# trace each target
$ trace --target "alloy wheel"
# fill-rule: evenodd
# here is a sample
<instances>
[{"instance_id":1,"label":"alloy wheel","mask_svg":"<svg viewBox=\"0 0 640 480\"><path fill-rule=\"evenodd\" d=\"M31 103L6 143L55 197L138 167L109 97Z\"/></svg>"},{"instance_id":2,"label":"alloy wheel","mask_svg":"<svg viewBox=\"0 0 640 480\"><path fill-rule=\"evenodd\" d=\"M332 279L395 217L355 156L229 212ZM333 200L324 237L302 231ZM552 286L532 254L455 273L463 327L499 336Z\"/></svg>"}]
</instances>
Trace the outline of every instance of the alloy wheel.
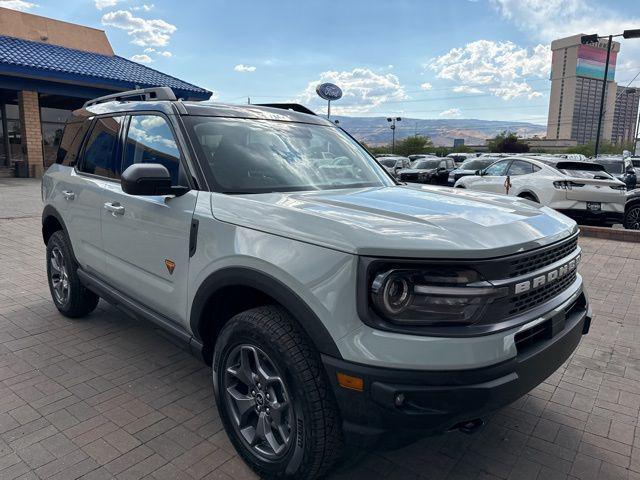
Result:
<instances>
[{"instance_id":1,"label":"alloy wheel","mask_svg":"<svg viewBox=\"0 0 640 480\"><path fill-rule=\"evenodd\" d=\"M230 414L233 426L245 444L256 454L265 461L272 461L280 459L286 455L294 437L295 429L293 405L284 380L272 360L259 348L253 345L243 344L235 347L227 357L225 363L223 392L226 404Z\"/></svg>"},{"instance_id":2,"label":"alloy wheel","mask_svg":"<svg viewBox=\"0 0 640 480\"><path fill-rule=\"evenodd\" d=\"M58 247L54 247L51 251L49 260L50 268L50 279L54 294L58 303L64 305L69 297L70 286L67 268L67 263L62 252Z\"/></svg>"},{"instance_id":3,"label":"alloy wheel","mask_svg":"<svg viewBox=\"0 0 640 480\"><path fill-rule=\"evenodd\" d=\"M629 210L627 214L625 225L626 229L640 230L640 206L636 206Z\"/></svg>"}]
</instances>

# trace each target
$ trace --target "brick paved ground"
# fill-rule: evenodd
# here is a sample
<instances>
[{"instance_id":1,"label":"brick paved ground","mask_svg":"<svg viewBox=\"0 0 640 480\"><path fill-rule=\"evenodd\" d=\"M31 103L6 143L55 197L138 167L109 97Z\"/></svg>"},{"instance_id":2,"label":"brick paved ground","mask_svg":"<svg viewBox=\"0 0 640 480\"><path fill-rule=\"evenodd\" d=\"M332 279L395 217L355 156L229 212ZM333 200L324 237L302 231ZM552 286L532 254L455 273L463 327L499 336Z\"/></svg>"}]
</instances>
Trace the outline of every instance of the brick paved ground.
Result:
<instances>
[{"instance_id":1,"label":"brick paved ground","mask_svg":"<svg viewBox=\"0 0 640 480\"><path fill-rule=\"evenodd\" d=\"M230 447L213 403L208 369L177 348L145 324L140 324L102 302L97 312L83 320L69 320L59 315L51 302L44 275L44 249L40 236L39 183L31 181L0 180L0 413L0 478L83 478L230 479L254 478ZM597 239L583 239L584 261L582 267L596 316L592 331L566 366L527 396L496 414L481 432L473 436L454 434L425 440L396 452L362 453L341 468L332 478L444 479L510 479L603 478L640 479L640 430L636 433L640 403L640 245Z\"/></svg>"}]
</instances>

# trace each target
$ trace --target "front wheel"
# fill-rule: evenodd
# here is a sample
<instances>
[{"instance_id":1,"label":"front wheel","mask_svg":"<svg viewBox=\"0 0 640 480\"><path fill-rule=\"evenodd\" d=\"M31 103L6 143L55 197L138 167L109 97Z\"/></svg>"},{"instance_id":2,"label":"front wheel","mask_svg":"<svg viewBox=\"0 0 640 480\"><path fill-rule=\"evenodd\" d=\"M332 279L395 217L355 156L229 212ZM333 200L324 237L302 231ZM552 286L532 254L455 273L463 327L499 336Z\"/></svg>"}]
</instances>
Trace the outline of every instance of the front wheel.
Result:
<instances>
[{"instance_id":1,"label":"front wheel","mask_svg":"<svg viewBox=\"0 0 640 480\"><path fill-rule=\"evenodd\" d=\"M625 229L640 230L640 204L631 206L626 212L623 221Z\"/></svg>"},{"instance_id":2,"label":"front wheel","mask_svg":"<svg viewBox=\"0 0 640 480\"><path fill-rule=\"evenodd\" d=\"M213 379L217 405L227 433L239 454L261 477L275 479L313 479L323 476L339 458L342 451L342 436L338 409L317 352L287 313L279 307L268 306L257 308L238 314L228 322L217 338L214 357Z\"/></svg>"}]
</instances>

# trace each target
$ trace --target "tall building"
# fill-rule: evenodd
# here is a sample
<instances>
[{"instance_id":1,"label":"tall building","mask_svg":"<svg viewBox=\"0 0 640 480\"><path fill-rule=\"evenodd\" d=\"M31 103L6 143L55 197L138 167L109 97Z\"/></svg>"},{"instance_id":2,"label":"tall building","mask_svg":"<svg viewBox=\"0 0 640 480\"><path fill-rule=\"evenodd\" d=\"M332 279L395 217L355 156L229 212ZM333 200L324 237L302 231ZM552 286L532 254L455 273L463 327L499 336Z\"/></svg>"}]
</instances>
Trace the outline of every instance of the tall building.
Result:
<instances>
[{"instance_id":1,"label":"tall building","mask_svg":"<svg viewBox=\"0 0 640 480\"><path fill-rule=\"evenodd\" d=\"M638 110L640 99L640 89L621 86L618 86L614 114L612 136L611 140L615 143L630 143L635 141L637 124Z\"/></svg>"},{"instance_id":2,"label":"tall building","mask_svg":"<svg viewBox=\"0 0 640 480\"><path fill-rule=\"evenodd\" d=\"M551 45L552 53L551 88L547 132L547 140L573 140L582 145L596 140L606 58L606 41L601 41L596 44L582 45L581 34L552 41ZM615 142L620 138L634 138L639 97L634 93L621 91L614 80L617 56L621 45L617 42L613 42L609 63L601 138Z\"/></svg>"}]
</instances>

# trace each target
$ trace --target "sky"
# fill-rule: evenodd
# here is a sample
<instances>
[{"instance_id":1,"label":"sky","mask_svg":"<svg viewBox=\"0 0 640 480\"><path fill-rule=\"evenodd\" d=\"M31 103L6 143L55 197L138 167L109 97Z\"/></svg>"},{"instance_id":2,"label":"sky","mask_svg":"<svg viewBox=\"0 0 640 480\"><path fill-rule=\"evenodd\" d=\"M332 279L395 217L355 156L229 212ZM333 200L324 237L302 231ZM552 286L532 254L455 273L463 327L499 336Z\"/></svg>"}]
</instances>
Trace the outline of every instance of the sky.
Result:
<instances>
[{"instance_id":1,"label":"sky","mask_svg":"<svg viewBox=\"0 0 640 480\"><path fill-rule=\"evenodd\" d=\"M323 112L327 104L316 96L315 85L326 81L338 84L344 92L343 99L332 103L332 113L359 116L402 116L414 118L466 118L546 123L549 95L550 43L553 39L578 33L619 34L623 29L640 28L640 14L636 0L437 0L343 0L339 2L313 2L306 0L211 0L205 1L135 0L0 0L2 6L105 30L116 53L215 92L212 98L225 103L259 103L296 101ZM616 81L626 86L640 71L640 39L623 40L616 70Z\"/></svg>"}]
</instances>

